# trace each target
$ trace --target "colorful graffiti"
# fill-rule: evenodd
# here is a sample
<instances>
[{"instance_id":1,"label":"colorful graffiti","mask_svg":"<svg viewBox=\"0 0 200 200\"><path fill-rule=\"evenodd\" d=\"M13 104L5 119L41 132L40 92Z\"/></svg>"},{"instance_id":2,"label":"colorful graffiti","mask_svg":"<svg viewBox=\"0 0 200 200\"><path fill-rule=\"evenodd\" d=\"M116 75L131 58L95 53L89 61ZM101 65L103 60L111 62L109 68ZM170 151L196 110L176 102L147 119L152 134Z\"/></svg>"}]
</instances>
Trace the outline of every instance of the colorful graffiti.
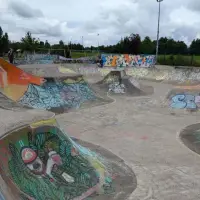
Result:
<instances>
[{"instance_id":1,"label":"colorful graffiti","mask_svg":"<svg viewBox=\"0 0 200 200\"><path fill-rule=\"evenodd\" d=\"M184 94L177 94L171 98L171 102L170 106L173 108L184 109L182 108L191 109L198 109L200 106L200 95Z\"/></svg>"},{"instance_id":2,"label":"colorful graffiti","mask_svg":"<svg viewBox=\"0 0 200 200\"><path fill-rule=\"evenodd\" d=\"M1 164L0 167L7 176L7 177L13 184L15 188L15 192L19 194L20 199L45 200L43 199L54 200L59 199L72 200L82 200L95 192L100 193L105 192L107 187L112 187L112 178L110 178L109 174L104 164L93 154L87 154L85 149L79 148L81 146L74 142L65 134L61 130L57 125L56 119L52 120L43 121L20 129L9 134L1 140L0 140L6 153L0 155L0 160ZM44 126L42 125L44 121Z\"/></svg>"},{"instance_id":3,"label":"colorful graffiti","mask_svg":"<svg viewBox=\"0 0 200 200\"><path fill-rule=\"evenodd\" d=\"M28 63L43 64L53 64L55 60L58 60L58 57L60 56L48 54L27 54L25 57L25 61Z\"/></svg>"},{"instance_id":4,"label":"colorful graffiti","mask_svg":"<svg viewBox=\"0 0 200 200\"><path fill-rule=\"evenodd\" d=\"M0 58L0 65L2 66L0 69L0 87L2 90L1 92L6 96L14 101L19 103L25 106L42 109L53 110L56 112L63 112L71 108L78 108L86 101L93 100L97 99L95 95L88 85L84 80L82 76L73 75L75 76L70 78L60 79L46 79L29 74ZM56 110L58 107L58 111Z\"/></svg>"},{"instance_id":5,"label":"colorful graffiti","mask_svg":"<svg viewBox=\"0 0 200 200\"><path fill-rule=\"evenodd\" d=\"M103 54L102 53L101 58L103 61L103 66L110 67L150 67L154 66L155 62L155 56L153 55L139 55L121 54Z\"/></svg>"},{"instance_id":6,"label":"colorful graffiti","mask_svg":"<svg viewBox=\"0 0 200 200\"><path fill-rule=\"evenodd\" d=\"M51 108L63 107L67 109L70 108L79 108L83 102L90 100L95 100L96 98L95 94L93 92L89 87L87 83L81 78L81 80L73 81L69 82L69 80L61 81L57 80L55 83L54 81L50 82L48 81L41 86L39 86L31 84L29 85L27 90L24 95L20 98L18 102L24 105L35 108L51 110Z\"/></svg>"}]
</instances>

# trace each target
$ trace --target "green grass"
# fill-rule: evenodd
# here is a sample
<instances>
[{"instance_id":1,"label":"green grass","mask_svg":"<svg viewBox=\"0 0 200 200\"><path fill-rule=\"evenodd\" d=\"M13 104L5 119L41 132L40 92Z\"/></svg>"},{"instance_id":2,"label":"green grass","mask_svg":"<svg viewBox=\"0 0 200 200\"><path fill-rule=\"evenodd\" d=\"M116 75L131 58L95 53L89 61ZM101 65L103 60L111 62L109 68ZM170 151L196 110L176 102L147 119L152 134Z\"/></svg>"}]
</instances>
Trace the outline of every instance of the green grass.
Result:
<instances>
[{"instance_id":1,"label":"green grass","mask_svg":"<svg viewBox=\"0 0 200 200\"><path fill-rule=\"evenodd\" d=\"M200 64L200 56L193 56L193 57L190 55L173 55L174 58L174 61L171 60L171 57L172 55L159 55L158 59L158 63L160 64L169 65L174 65L171 63L173 63L178 66L198 66L199 68Z\"/></svg>"},{"instance_id":2,"label":"green grass","mask_svg":"<svg viewBox=\"0 0 200 200\"><path fill-rule=\"evenodd\" d=\"M98 52L71 52L72 58L77 59L75 58L85 57L89 57L98 56Z\"/></svg>"}]
</instances>

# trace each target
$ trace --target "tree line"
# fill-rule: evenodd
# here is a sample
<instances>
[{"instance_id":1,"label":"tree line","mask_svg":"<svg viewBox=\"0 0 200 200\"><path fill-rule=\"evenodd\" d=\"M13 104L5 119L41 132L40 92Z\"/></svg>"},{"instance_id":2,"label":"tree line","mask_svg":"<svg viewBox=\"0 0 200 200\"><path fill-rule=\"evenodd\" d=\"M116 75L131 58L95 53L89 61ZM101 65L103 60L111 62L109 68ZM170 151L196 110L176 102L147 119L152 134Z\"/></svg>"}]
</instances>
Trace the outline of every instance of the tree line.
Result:
<instances>
[{"instance_id":1,"label":"tree line","mask_svg":"<svg viewBox=\"0 0 200 200\"><path fill-rule=\"evenodd\" d=\"M74 50L93 51L98 51L106 53L110 53L133 54L156 54L156 41L147 36L142 40L139 34L132 34L129 36L122 38L117 44L113 45L95 47L93 46L89 47L85 47L81 44L75 44L71 43L65 44L61 39L58 44L50 44L48 40L42 41L38 38L34 38L31 33L32 32L27 32L25 36L19 41L11 41L8 34L3 32L2 28L0 26L0 56L4 53L8 52L9 48L13 48L15 52L17 49L21 49L23 51L33 52L35 51L43 53L47 53L47 50L51 49L51 54L57 54L62 55L68 57L70 56L70 50ZM200 55L200 39L195 39L191 42L190 46L187 46L184 41L175 41L174 39L165 37L161 37L159 40L159 54L162 55Z\"/></svg>"}]
</instances>

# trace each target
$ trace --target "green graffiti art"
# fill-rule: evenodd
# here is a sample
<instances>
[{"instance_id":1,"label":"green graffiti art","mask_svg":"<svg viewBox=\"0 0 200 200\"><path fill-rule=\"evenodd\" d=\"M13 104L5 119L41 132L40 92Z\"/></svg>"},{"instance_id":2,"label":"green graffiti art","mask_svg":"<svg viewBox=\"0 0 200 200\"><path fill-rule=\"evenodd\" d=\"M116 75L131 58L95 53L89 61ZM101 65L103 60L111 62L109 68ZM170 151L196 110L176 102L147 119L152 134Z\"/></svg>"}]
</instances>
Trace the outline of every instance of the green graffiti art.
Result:
<instances>
[{"instance_id":1,"label":"green graffiti art","mask_svg":"<svg viewBox=\"0 0 200 200\"><path fill-rule=\"evenodd\" d=\"M72 200L82 196L88 196L93 193L95 193L95 189L100 185L101 180L101 176L105 172L99 173L90 160L92 159L87 159L88 156L84 156L74 144L72 143L70 138L64 134L58 127L46 125L44 126L32 129L29 127L25 127L18 132L14 132L3 139L4 145L8 152L9 157L6 164L5 161L3 168L7 170L10 177L17 188L21 193L21 199L48 200ZM107 184L111 185L112 181L107 180L102 187L103 189Z\"/></svg>"}]
</instances>

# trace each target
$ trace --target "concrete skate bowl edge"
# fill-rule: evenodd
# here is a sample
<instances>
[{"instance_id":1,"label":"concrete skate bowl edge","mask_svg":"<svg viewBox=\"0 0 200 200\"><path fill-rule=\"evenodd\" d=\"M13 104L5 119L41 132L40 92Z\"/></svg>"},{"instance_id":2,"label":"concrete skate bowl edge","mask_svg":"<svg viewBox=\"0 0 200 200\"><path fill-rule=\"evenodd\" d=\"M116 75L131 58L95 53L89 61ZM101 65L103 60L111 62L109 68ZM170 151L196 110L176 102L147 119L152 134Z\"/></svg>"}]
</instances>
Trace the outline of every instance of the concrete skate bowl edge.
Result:
<instances>
[{"instance_id":1,"label":"concrete skate bowl edge","mask_svg":"<svg viewBox=\"0 0 200 200\"><path fill-rule=\"evenodd\" d=\"M63 199L70 200L81 200L87 198L98 200L125 199L136 189L137 183L135 175L131 169L119 158L110 152L98 146L72 138L62 131L54 117L49 119L45 119L41 121L37 121L18 127L6 133L0 138L1 148L1 176L9 189L10 195L15 197L15 199L31 200L42 200L46 199L53 200L59 200Z\"/></svg>"},{"instance_id":2,"label":"concrete skate bowl edge","mask_svg":"<svg viewBox=\"0 0 200 200\"><path fill-rule=\"evenodd\" d=\"M127 70L127 74L132 76L138 79L145 80L160 82L168 83L172 84L181 83L185 83L189 82L191 84L196 84L200 82L200 70L198 69L193 68L183 69L166 69L148 68L128 68Z\"/></svg>"},{"instance_id":3,"label":"concrete skate bowl edge","mask_svg":"<svg viewBox=\"0 0 200 200\"><path fill-rule=\"evenodd\" d=\"M180 138L184 145L194 152L198 154L200 154L200 123L196 123L198 124L195 124L188 126L181 131L179 135L179 139Z\"/></svg>"}]
</instances>

